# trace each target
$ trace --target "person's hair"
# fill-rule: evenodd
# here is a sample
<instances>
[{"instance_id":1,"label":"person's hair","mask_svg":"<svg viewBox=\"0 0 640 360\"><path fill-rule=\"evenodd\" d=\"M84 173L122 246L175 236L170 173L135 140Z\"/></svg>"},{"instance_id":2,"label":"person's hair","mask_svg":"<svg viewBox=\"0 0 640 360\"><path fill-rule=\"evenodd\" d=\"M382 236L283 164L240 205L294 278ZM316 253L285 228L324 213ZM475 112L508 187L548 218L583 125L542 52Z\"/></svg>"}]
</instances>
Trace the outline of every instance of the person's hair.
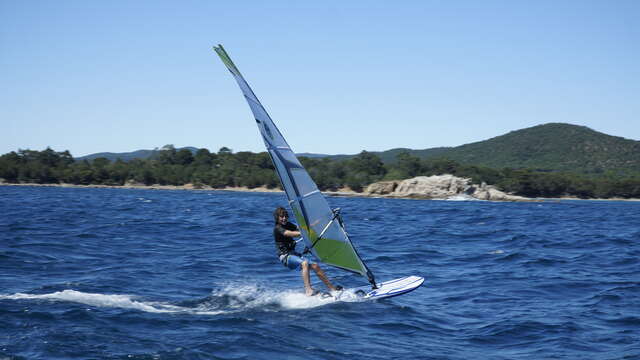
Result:
<instances>
[{"instance_id":1,"label":"person's hair","mask_svg":"<svg viewBox=\"0 0 640 360\"><path fill-rule=\"evenodd\" d=\"M279 219L280 216L287 215L288 217L288 213L287 210L282 207L279 207L275 209L274 213L274 217L275 223L278 223Z\"/></svg>"}]
</instances>

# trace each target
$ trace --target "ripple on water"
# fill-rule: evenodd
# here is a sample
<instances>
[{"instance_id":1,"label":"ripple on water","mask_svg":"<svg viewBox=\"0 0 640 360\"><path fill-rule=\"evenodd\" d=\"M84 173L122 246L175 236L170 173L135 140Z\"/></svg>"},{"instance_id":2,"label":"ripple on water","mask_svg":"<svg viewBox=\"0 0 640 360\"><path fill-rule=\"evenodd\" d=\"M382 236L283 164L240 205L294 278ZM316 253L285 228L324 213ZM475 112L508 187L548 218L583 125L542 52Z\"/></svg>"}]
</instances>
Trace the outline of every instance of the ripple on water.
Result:
<instances>
[{"instance_id":1,"label":"ripple on water","mask_svg":"<svg viewBox=\"0 0 640 360\"><path fill-rule=\"evenodd\" d=\"M275 358L284 354L293 358L326 359L362 358L367 359L407 358L464 359L482 357L508 359L555 358L640 358L636 335L640 320L636 299L640 296L640 233L636 225L640 204L608 202L510 203L425 201L383 199L329 198L332 207L342 207L344 220L356 248L380 281L412 274L426 276L425 285L410 294L376 302L337 302L303 295L300 273L286 270L277 260L272 237L272 209L287 203L283 194L103 189L0 187L0 290L0 353L1 358L210 358ZM352 288L367 282L347 272L325 267L327 274L338 283ZM324 290L324 285L313 275L313 286Z\"/></svg>"}]
</instances>

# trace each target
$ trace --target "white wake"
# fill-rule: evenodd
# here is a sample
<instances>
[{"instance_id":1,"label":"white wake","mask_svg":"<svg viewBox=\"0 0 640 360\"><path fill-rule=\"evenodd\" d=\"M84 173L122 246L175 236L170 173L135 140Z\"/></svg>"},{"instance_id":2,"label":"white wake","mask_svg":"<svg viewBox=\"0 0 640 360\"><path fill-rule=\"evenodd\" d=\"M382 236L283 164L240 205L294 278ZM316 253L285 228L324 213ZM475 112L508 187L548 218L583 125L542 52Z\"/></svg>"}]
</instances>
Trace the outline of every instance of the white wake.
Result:
<instances>
[{"instance_id":1,"label":"white wake","mask_svg":"<svg viewBox=\"0 0 640 360\"><path fill-rule=\"evenodd\" d=\"M147 312L160 313L182 312L188 309L168 304L157 302L148 302L135 300L135 297L128 295L115 295L88 293L72 290L64 290L62 291L46 294L30 294L18 293L10 295L0 295L0 299L19 300L42 300L63 301L80 303L96 307L108 307L139 310Z\"/></svg>"},{"instance_id":2,"label":"white wake","mask_svg":"<svg viewBox=\"0 0 640 360\"><path fill-rule=\"evenodd\" d=\"M276 311L287 310L308 309L326 305L337 302L353 302L362 301L362 299L348 290L337 293L327 297L319 296L308 297L300 290L286 290L282 291L261 289L258 285L244 284L242 285L229 285L224 288L213 291L210 296L205 299L192 301L193 305L183 306L176 305L165 302L143 300L138 296L122 294L109 294L89 293L73 290L66 290L45 294L33 294L19 293L8 295L0 295L0 300L42 300L79 303L98 308L102 307L109 308L132 309L152 313L161 313L207 315L216 315L240 312L251 310Z\"/></svg>"}]
</instances>

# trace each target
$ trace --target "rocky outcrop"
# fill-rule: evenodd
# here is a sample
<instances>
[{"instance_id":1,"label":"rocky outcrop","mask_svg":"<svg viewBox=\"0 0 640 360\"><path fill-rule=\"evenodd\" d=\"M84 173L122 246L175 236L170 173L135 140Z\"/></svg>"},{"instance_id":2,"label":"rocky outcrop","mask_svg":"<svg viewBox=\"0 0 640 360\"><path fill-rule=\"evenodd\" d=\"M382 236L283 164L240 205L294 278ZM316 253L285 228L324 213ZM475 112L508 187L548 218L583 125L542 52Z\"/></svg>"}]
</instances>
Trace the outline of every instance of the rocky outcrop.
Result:
<instances>
[{"instance_id":1,"label":"rocky outcrop","mask_svg":"<svg viewBox=\"0 0 640 360\"><path fill-rule=\"evenodd\" d=\"M431 176L420 176L409 179L396 181L387 181L375 183L368 186L365 191L365 195L372 196L407 198L436 199L446 199L456 197L462 195L481 200L502 201L518 201L529 200L526 198L507 194L499 190L494 186L483 183L479 185L475 184L471 184L471 179L458 177L448 174L443 175Z\"/></svg>"},{"instance_id":2,"label":"rocky outcrop","mask_svg":"<svg viewBox=\"0 0 640 360\"><path fill-rule=\"evenodd\" d=\"M468 186L469 179L460 178L450 175L429 176L431 177L421 176L401 181L395 189L394 194L404 197L420 198L423 197L440 199L449 197L464 193Z\"/></svg>"},{"instance_id":3,"label":"rocky outcrop","mask_svg":"<svg viewBox=\"0 0 640 360\"><path fill-rule=\"evenodd\" d=\"M397 181L383 181L375 183L369 185L365 191L368 195L384 195L393 193L397 187L399 182Z\"/></svg>"},{"instance_id":4,"label":"rocky outcrop","mask_svg":"<svg viewBox=\"0 0 640 360\"><path fill-rule=\"evenodd\" d=\"M531 200L531 199L514 195L508 194L499 190L494 186L483 183L478 187L473 187L473 191L470 195L475 198L480 200L503 201L520 201Z\"/></svg>"}]
</instances>

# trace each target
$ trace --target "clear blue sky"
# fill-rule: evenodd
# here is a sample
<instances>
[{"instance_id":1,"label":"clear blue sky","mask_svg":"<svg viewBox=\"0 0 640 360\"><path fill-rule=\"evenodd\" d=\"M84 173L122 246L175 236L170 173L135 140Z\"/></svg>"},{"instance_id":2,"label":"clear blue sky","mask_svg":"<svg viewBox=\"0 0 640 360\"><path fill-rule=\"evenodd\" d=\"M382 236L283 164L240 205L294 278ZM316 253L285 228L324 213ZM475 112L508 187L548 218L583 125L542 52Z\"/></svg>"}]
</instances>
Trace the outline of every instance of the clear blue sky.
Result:
<instances>
[{"instance_id":1,"label":"clear blue sky","mask_svg":"<svg viewBox=\"0 0 640 360\"><path fill-rule=\"evenodd\" d=\"M605 133L640 141L640 0L599 1L578 0L556 1L315 1L24 1L0 0L0 154L21 149L41 150L49 146L58 151L69 150L75 157L103 151L121 152L160 147L165 145L205 147L215 152L224 145L236 151L263 151L263 145L249 110L235 82L210 47L222 43L296 152L354 153L404 147L416 149L458 145L483 140L515 130L549 122L580 124Z\"/></svg>"}]
</instances>

